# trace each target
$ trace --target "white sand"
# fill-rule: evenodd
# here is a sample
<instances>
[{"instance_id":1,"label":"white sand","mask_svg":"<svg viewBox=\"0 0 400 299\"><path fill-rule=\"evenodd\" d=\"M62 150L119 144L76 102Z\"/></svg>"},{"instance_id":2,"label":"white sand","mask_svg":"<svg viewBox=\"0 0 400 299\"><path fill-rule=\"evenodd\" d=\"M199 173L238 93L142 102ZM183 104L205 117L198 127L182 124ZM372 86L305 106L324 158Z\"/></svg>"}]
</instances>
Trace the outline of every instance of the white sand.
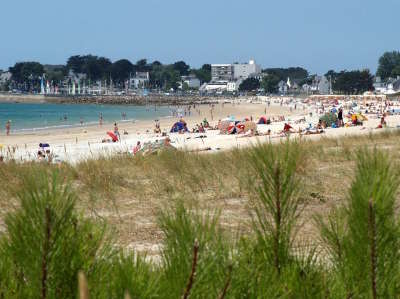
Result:
<instances>
[{"instance_id":1,"label":"white sand","mask_svg":"<svg viewBox=\"0 0 400 299\"><path fill-rule=\"evenodd\" d=\"M0 135L0 143L2 147L0 155L20 161L37 159L37 152L39 148L39 143L50 143L51 152L61 160L73 163L102 155L112 155L127 152L131 152L137 141L145 142L163 139L160 134L146 133L146 131L153 132L154 126L154 121L143 121L134 123L118 123L122 141L115 143L101 143L102 139L107 138L106 131L113 131L113 126L109 125L84 127L41 131L8 136ZM252 116L257 123L260 116L265 115L265 108L267 117L283 115L295 130L307 127L309 123L316 124L320 115L316 115L315 105L303 105L298 103L295 111L293 103L280 105L279 100L271 102L270 108L265 102L265 98L260 98L260 103L249 103L243 100L240 104L222 103L215 106L213 113L213 121L211 118L209 105L200 105L201 115L196 112L192 116L184 118L190 129L206 117L212 126L216 125L219 119L225 118L229 115L234 115L238 120ZM188 133L182 134L174 133L170 134L169 131L176 118L165 118L160 120L162 130L167 132L174 146L181 149L196 150L211 148L211 152L229 149L235 147L244 147L260 142L280 140L279 133L283 128L284 122L274 122L270 125L257 125L258 132L265 133L269 128L273 134L269 136L251 137L242 138L243 135L220 135L218 130L209 130L205 133ZM377 127L379 120L376 115L367 115L369 119L362 126L332 129L326 129L324 134L305 136L303 137L314 139L322 136L335 137L356 134L365 134L378 131ZM389 127L396 127L400 125L400 116L390 116L386 118ZM303 117L307 118L305 123L298 124L294 122ZM204 134L207 138L194 138ZM124 130L129 131L128 135L122 135ZM314 113L312 117L308 116L310 112ZM297 133L291 136L299 136Z\"/></svg>"}]
</instances>

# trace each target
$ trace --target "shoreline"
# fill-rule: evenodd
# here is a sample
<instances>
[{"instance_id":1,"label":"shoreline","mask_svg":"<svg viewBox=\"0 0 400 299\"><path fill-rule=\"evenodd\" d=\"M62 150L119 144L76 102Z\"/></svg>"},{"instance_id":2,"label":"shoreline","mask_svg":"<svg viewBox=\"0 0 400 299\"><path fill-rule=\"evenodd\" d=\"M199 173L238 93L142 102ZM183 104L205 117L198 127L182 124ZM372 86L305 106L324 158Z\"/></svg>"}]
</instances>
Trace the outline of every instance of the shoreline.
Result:
<instances>
[{"instance_id":1,"label":"shoreline","mask_svg":"<svg viewBox=\"0 0 400 299\"><path fill-rule=\"evenodd\" d=\"M294 131L304 130L311 124L316 124L321 114L317 113L319 106L314 103L304 103L296 102L297 108L293 108L294 103L281 103L279 99L271 100L271 106L267 105L266 101L254 103L245 98L243 102L225 103L221 101L213 107L207 104L197 105L190 116L183 116L190 130L206 118L212 127L216 126L219 119L223 119L233 115L238 120L253 118L254 122L258 122L259 117L266 115L272 120L271 125L261 124L256 125L258 133L265 134L269 129L272 135L266 136L229 135L219 134L219 130L208 130L204 133L170 133L170 128L179 118L170 116L158 117L161 127L161 131L170 138L173 146L179 149L191 151L204 151L213 152L235 148L247 147L258 142L279 142L284 137L281 132L286 122L291 124ZM118 126L121 137L120 141L115 143L103 143L102 140L109 138L106 133L113 130L113 124L106 122L101 126L97 124L86 124L82 126L57 128L48 128L31 132L24 132L7 136L0 134L0 143L3 148L0 153L8 159L14 159L19 162L35 160L39 147L39 143L50 143L50 150L63 161L73 164L88 159L124 153L131 153L137 142L141 143L161 141L165 138L163 134L153 132L155 124L154 119L145 120L127 121L118 122ZM375 132L380 119L374 114L369 114L363 126L356 126L325 129L325 133L316 135L300 135L296 133L291 134L291 138L301 137L310 140L327 137L334 138L351 135L360 135ZM386 117L388 127L396 128L400 126L400 115Z\"/></svg>"},{"instance_id":2,"label":"shoreline","mask_svg":"<svg viewBox=\"0 0 400 299\"><path fill-rule=\"evenodd\" d=\"M39 148L38 143L49 143L56 154L62 156L63 160L70 162L74 162L88 158L90 152L95 152L99 154L106 152L119 152L128 150L130 151L138 141L144 142L156 140L162 138L161 134L157 134L153 133L155 123L153 119L148 120L139 120L135 122L119 122L118 125L121 136L121 142L115 143L101 143L102 139L107 138L106 132L114 130L111 123L105 123L101 126L97 125L60 128L56 130L49 129L6 136L3 131L0 135L0 144L2 144L4 150L9 149L13 149L14 158L19 161L22 160L31 160ZM265 105L244 103L236 104L225 104L219 103L215 108L213 118L211 118L209 105L196 105L196 109L191 116L185 116L184 118L190 129L207 118L212 126L216 125L219 119L225 118L229 115L234 115L238 118L242 119L251 115L255 116L264 115L264 111ZM167 116L165 117L157 117L160 121L162 131L171 136L176 145L180 148L187 146L193 149L203 146L203 142L199 139L195 139L196 134L170 134L169 132L171 127L179 118ZM289 113L289 108L272 106L268 110L269 115L276 116ZM210 141L217 139L224 140L226 136L215 135L216 131L206 131ZM128 135L123 135L124 130L128 132ZM213 148L221 146L212 145Z\"/></svg>"}]
</instances>

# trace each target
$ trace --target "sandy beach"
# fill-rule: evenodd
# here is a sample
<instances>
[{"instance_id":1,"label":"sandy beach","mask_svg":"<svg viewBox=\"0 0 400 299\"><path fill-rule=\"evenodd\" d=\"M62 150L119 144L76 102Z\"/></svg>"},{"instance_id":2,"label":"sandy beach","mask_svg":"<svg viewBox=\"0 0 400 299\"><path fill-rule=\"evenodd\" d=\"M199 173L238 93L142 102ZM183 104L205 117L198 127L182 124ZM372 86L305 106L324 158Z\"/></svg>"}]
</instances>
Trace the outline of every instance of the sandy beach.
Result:
<instances>
[{"instance_id":1,"label":"sandy beach","mask_svg":"<svg viewBox=\"0 0 400 299\"><path fill-rule=\"evenodd\" d=\"M213 106L209 105L197 105L195 109L192 108L191 115L183 116L190 130L206 118L212 127L217 126L218 120L233 116L238 120L251 117L256 123L260 116L266 116L274 121L269 125L257 125L257 131L262 134L271 129L271 136L262 136L246 137L242 134L238 135L221 135L218 130L208 130L204 133L187 133L183 134L169 133L171 126L180 118L176 117L166 117L159 120L162 131L169 135L173 146L180 149L217 151L238 147L248 146L257 142L272 141L277 141L282 138L280 134L286 122L290 123L295 131L306 128L310 124L316 124L320 116L313 105L305 104L282 103L282 99L272 100L260 97L256 102L244 99L230 103L221 101ZM154 120L131 122L119 122L118 126L121 137L121 141L114 143L102 143L103 139L107 138L106 131L113 131L113 124L94 125L69 128L35 131L13 134L6 136L3 129L0 136L1 151L4 157L12 158L18 161L35 160L39 149L39 143L48 143L53 154L63 161L74 163L92 157L128 152L132 153L133 148L139 140L141 143L163 139L162 134L154 134ZM355 134L366 134L377 130L379 119L377 115L368 115L368 121L364 122L363 126L335 128L327 128L323 134L304 136L306 138L334 137ZM386 119L388 126L393 128L400 125L400 116L388 116ZM277 121L278 117L284 116L284 120ZM293 138L300 135L293 133Z\"/></svg>"}]
</instances>

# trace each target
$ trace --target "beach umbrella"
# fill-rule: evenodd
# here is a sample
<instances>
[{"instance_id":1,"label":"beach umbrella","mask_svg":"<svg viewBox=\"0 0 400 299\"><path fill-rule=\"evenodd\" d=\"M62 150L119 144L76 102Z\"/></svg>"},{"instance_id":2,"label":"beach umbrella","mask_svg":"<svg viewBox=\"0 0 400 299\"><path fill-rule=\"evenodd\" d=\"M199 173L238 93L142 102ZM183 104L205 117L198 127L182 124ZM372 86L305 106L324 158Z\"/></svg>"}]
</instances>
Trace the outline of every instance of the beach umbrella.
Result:
<instances>
[{"instance_id":1,"label":"beach umbrella","mask_svg":"<svg viewBox=\"0 0 400 299\"><path fill-rule=\"evenodd\" d=\"M117 142L118 140L118 138L113 132L109 131L108 130L107 135L110 136L113 142Z\"/></svg>"}]
</instances>

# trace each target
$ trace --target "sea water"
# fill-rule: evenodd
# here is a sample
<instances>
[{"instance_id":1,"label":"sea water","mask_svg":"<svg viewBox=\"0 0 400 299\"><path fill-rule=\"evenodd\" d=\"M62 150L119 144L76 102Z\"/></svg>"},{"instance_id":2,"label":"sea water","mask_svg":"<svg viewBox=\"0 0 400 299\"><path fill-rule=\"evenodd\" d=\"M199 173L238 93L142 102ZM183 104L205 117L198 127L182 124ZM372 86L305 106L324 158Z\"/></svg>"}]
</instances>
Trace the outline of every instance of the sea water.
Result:
<instances>
[{"instance_id":1,"label":"sea water","mask_svg":"<svg viewBox=\"0 0 400 299\"><path fill-rule=\"evenodd\" d=\"M0 103L0 132L4 130L7 121L11 119L11 131L16 133L20 132L33 131L55 128L60 128L80 126L82 121L84 125L90 125L99 124L100 115L102 115L104 124L125 121L130 121L151 120L169 116L171 115L170 109L166 106L148 106L126 105L75 104L34 103Z\"/></svg>"}]
</instances>

